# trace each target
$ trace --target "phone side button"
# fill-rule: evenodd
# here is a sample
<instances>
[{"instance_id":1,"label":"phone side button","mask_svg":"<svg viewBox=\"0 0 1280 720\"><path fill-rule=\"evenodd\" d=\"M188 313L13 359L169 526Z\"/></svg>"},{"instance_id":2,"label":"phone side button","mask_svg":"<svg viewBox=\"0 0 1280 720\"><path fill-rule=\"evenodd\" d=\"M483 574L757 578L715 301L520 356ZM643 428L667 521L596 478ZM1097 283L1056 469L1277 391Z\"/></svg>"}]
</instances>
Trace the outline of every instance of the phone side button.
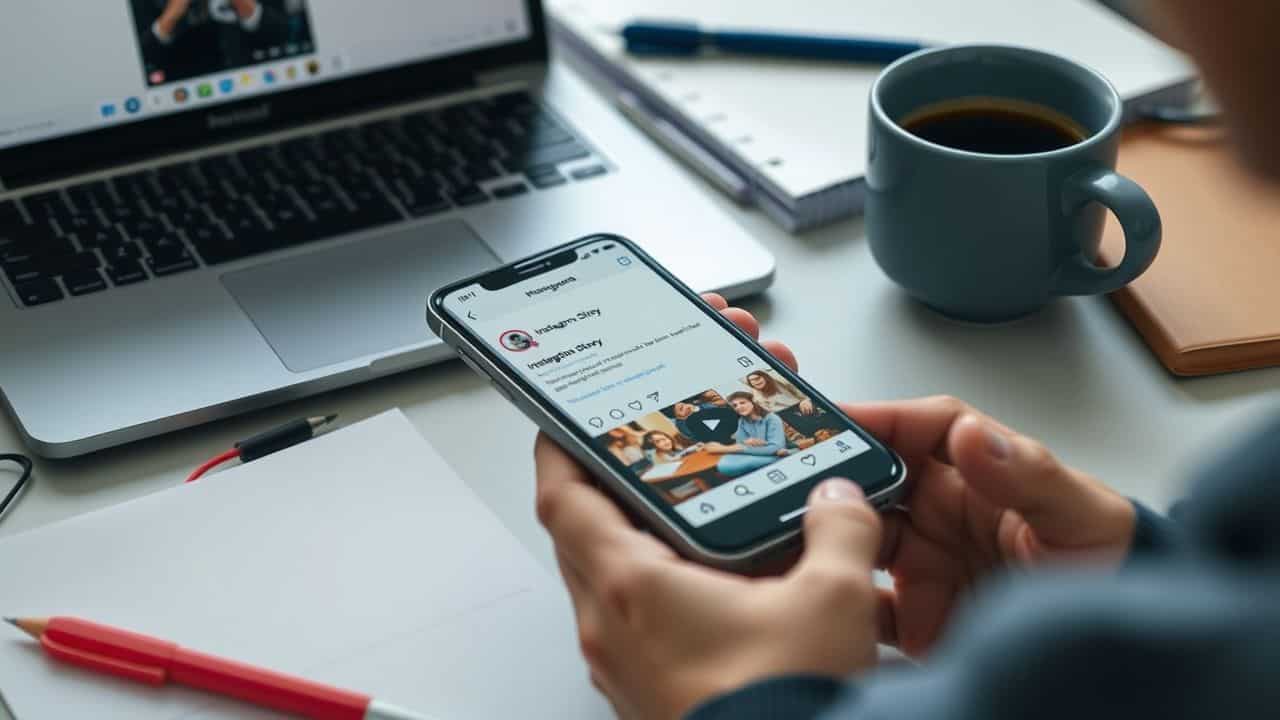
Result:
<instances>
[{"instance_id":1,"label":"phone side button","mask_svg":"<svg viewBox=\"0 0 1280 720\"><path fill-rule=\"evenodd\" d=\"M505 399L510 403L515 404L519 407L519 403L517 403L509 391L496 381L491 379L489 380L493 388Z\"/></svg>"},{"instance_id":2,"label":"phone side button","mask_svg":"<svg viewBox=\"0 0 1280 720\"><path fill-rule=\"evenodd\" d=\"M530 403L514 396L510 390L491 378L491 384L494 390L523 414L529 420L536 425L541 426L543 421L539 414Z\"/></svg>"},{"instance_id":3,"label":"phone side button","mask_svg":"<svg viewBox=\"0 0 1280 720\"><path fill-rule=\"evenodd\" d=\"M459 351L458 355L466 366L478 374L483 377L488 378L489 374L483 370L480 366L467 355L465 351Z\"/></svg>"}]
</instances>

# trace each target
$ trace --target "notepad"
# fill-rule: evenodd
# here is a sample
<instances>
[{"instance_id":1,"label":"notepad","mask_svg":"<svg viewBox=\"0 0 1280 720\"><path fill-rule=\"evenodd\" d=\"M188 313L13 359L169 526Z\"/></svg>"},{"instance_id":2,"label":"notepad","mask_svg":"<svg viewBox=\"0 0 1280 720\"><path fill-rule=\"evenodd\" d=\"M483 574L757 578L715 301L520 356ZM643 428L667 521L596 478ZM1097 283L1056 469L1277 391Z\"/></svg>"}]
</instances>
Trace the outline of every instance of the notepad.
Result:
<instances>
[{"instance_id":1,"label":"notepad","mask_svg":"<svg viewBox=\"0 0 1280 720\"><path fill-rule=\"evenodd\" d=\"M198 649L370 694L440 720L487 718L579 718L608 716L607 706L591 688L577 650L571 610L560 588L397 410L203 480L0 541L0 610L7 615L71 614L147 633ZM41 718L148 719L277 717L241 703L178 687L146 688L53 663L17 633L0 633L0 687L18 720Z\"/></svg>"},{"instance_id":2,"label":"notepad","mask_svg":"<svg viewBox=\"0 0 1280 720\"><path fill-rule=\"evenodd\" d=\"M1026 4L998 0L816 0L781 2L774 0L548 0L557 37L575 54L616 86L627 112L669 149L698 166L713 180L732 174L739 182L718 180L721 188L741 187L742 199L756 204L788 230L797 231L859 212L862 208L869 90L880 69L876 66L724 56L687 59L632 58L626 54L616 30L632 19L684 19L715 27L892 38L939 44L986 42L1019 44L1058 53L1099 69L1134 103L1181 99L1192 82L1193 71L1180 55L1094 0L1042 0Z\"/></svg>"},{"instance_id":3,"label":"notepad","mask_svg":"<svg viewBox=\"0 0 1280 720\"><path fill-rule=\"evenodd\" d=\"M1223 129L1148 125L1129 129L1122 140L1118 169L1142 185L1154 200L1163 218L1164 236L1161 250L1151 268L1139 279L1111 297L1163 363L1173 374L1193 376L1280 365L1280 230L1280 193L1247 173ZM1117 264L1124 252L1123 234L1113 217L1108 223L1101 254L1104 264Z\"/></svg>"}]
</instances>

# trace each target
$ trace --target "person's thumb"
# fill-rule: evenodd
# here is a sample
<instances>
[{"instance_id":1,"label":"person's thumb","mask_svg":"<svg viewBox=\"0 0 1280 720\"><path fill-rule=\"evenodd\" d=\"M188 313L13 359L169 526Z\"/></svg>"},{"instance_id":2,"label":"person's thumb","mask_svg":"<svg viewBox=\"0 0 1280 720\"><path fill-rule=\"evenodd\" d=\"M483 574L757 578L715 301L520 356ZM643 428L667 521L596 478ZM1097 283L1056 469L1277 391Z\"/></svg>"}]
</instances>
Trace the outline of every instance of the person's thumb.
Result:
<instances>
[{"instance_id":1,"label":"person's thumb","mask_svg":"<svg viewBox=\"0 0 1280 720\"><path fill-rule=\"evenodd\" d=\"M1039 541L1060 548L1082 547L1115 541L1124 531L1123 525L1129 505L1128 501L1096 480L1063 464L1039 442L1007 430L977 415L968 415L954 423L948 441L948 453L952 463L967 484L993 505L1014 510L1030 525Z\"/></svg>"},{"instance_id":2,"label":"person's thumb","mask_svg":"<svg viewBox=\"0 0 1280 720\"><path fill-rule=\"evenodd\" d=\"M830 578L869 579L877 557L881 540L881 522L878 514L866 500L864 494L856 484L844 479L831 479L820 484L810 495L805 520L805 551L797 570L803 574L818 574Z\"/></svg>"}]
</instances>

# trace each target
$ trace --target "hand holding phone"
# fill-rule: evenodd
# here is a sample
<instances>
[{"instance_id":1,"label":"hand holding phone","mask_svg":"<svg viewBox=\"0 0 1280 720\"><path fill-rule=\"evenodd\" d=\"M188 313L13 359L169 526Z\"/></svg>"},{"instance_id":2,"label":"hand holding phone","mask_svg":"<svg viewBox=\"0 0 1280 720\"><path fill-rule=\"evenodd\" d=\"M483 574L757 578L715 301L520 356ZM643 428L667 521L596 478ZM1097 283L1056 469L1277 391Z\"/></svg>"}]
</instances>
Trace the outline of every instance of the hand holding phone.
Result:
<instances>
[{"instance_id":1,"label":"hand holding phone","mask_svg":"<svg viewBox=\"0 0 1280 720\"><path fill-rule=\"evenodd\" d=\"M851 477L875 506L892 505L903 486L905 467L890 450L858 426L756 342L626 239L604 235L590 237L436 291L429 302L428 318L433 329L546 432L595 474L614 498L683 555L709 565L749 572L798 543L809 491L824 478ZM701 451L681 452L702 443Z\"/></svg>"},{"instance_id":2,"label":"hand holding phone","mask_svg":"<svg viewBox=\"0 0 1280 720\"><path fill-rule=\"evenodd\" d=\"M699 566L678 557L660 541L638 529L596 487L581 465L543 434L536 445L539 517L555 541L558 563L574 605L580 643L594 683L608 696L621 718L681 718L702 702L763 678L801 674L840 678L875 666L880 597L870 577L881 540L881 521L852 483L833 479L815 489L805 521L806 544L803 557L784 575L763 582Z\"/></svg>"},{"instance_id":3,"label":"hand holding phone","mask_svg":"<svg viewBox=\"0 0 1280 720\"><path fill-rule=\"evenodd\" d=\"M843 676L874 664L876 638L914 655L926 651L945 626L957 596L931 592L936 587L963 589L973 568L996 571L1006 562L1034 563L1047 558L1092 556L1117 563L1132 542L1134 510L1127 500L1086 475L1056 462L1044 448L952 398L928 399L876 405L841 405L838 410L878 437L901 448L911 473L922 478L906 503L912 512L875 517L856 487L834 479L815 488L804 516L806 543L804 558L783 577L762 584L699 568L679 559L652 536L639 531L601 492L580 463L543 435L537 449L539 516L554 538L561 569L577 610L580 639L595 681L617 707L642 716L679 716L698 703L756 678L801 673ZM675 403L670 412L680 423L703 422L702 434L721 436L706 423L733 417L702 393ZM607 433L639 469L645 468L641 444L668 446L665 438L622 424ZM758 372L744 377L763 403L783 410L806 390L794 386L769 387ZM710 296L710 312L723 311L750 333L757 327L750 316ZM872 565L886 566L901 585L893 591L877 590L869 578ZM790 437L784 454L834 440L828 432L816 432L809 438ZM784 346L768 343L767 351L794 372L794 358ZM825 415L828 403L821 399L801 415ZM731 448L731 441L702 440L704 450ZM821 617L822 623L796 623L795 617ZM614 485L601 485L619 498Z\"/></svg>"}]
</instances>

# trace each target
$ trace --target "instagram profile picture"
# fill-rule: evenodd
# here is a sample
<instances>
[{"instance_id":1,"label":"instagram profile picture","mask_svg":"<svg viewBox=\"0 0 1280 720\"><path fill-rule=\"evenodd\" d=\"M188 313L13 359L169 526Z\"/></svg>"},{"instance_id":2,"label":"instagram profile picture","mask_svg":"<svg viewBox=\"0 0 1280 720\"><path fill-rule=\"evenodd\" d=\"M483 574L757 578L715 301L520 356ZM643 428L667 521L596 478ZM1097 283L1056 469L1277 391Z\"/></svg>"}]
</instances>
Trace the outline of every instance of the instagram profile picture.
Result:
<instances>
[{"instance_id":1,"label":"instagram profile picture","mask_svg":"<svg viewBox=\"0 0 1280 720\"><path fill-rule=\"evenodd\" d=\"M500 337L500 343L506 350L514 352L523 352L539 345L528 332L521 330L509 330L502 333Z\"/></svg>"}]
</instances>

